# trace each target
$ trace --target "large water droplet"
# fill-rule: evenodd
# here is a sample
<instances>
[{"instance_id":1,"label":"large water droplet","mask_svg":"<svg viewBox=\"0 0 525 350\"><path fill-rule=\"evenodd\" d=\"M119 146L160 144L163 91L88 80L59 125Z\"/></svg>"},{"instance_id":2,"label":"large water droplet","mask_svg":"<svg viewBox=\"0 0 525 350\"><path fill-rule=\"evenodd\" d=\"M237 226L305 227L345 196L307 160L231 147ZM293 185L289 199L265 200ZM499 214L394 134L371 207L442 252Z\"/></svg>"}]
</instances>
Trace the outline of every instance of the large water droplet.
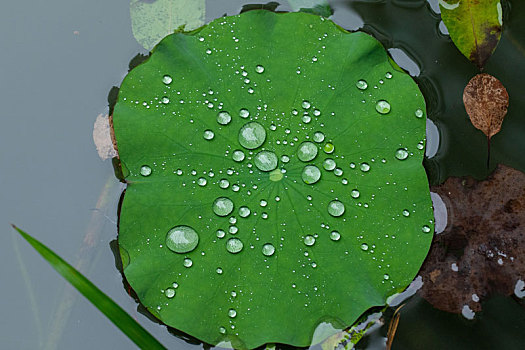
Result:
<instances>
[{"instance_id":1,"label":"large water droplet","mask_svg":"<svg viewBox=\"0 0 525 350\"><path fill-rule=\"evenodd\" d=\"M388 72L385 74L385 76L387 79L391 79L393 77L392 73Z\"/></svg>"},{"instance_id":2,"label":"large water droplet","mask_svg":"<svg viewBox=\"0 0 525 350\"><path fill-rule=\"evenodd\" d=\"M351 192L351 197L356 199L360 197L360 193L359 190L355 189L354 188Z\"/></svg>"},{"instance_id":3,"label":"large water droplet","mask_svg":"<svg viewBox=\"0 0 525 350\"><path fill-rule=\"evenodd\" d=\"M250 209L246 206L243 206L239 208L239 216L243 217L244 218L248 217L251 213Z\"/></svg>"},{"instance_id":4,"label":"large water droplet","mask_svg":"<svg viewBox=\"0 0 525 350\"><path fill-rule=\"evenodd\" d=\"M336 217L342 216L345 211L345 207L343 203L337 200L334 200L330 202L328 206L328 213L333 216Z\"/></svg>"},{"instance_id":5,"label":"large water droplet","mask_svg":"<svg viewBox=\"0 0 525 350\"><path fill-rule=\"evenodd\" d=\"M140 174L145 177L151 175L152 171L151 167L147 166L148 165L143 165L140 169Z\"/></svg>"},{"instance_id":6,"label":"large water droplet","mask_svg":"<svg viewBox=\"0 0 525 350\"><path fill-rule=\"evenodd\" d=\"M312 142L308 141L301 143L297 151L297 155L300 160L304 162L308 162L312 160L317 156L318 150L317 146Z\"/></svg>"},{"instance_id":7,"label":"large water droplet","mask_svg":"<svg viewBox=\"0 0 525 350\"><path fill-rule=\"evenodd\" d=\"M167 85L171 84L173 79L172 78L172 77L168 75L164 75L162 79L162 82Z\"/></svg>"},{"instance_id":8,"label":"large water droplet","mask_svg":"<svg viewBox=\"0 0 525 350\"><path fill-rule=\"evenodd\" d=\"M328 158L324 160L323 164L323 168L328 171L332 171L336 167L336 163L333 159L329 158Z\"/></svg>"},{"instance_id":9,"label":"large water droplet","mask_svg":"<svg viewBox=\"0 0 525 350\"><path fill-rule=\"evenodd\" d=\"M410 214L409 210L405 209L402 211L403 216L408 217L410 216Z\"/></svg>"},{"instance_id":10,"label":"large water droplet","mask_svg":"<svg viewBox=\"0 0 525 350\"><path fill-rule=\"evenodd\" d=\"M341 237L340 233L337 231L332 231L330 234L330 239L333 241L339 241Z\"/></svg>"},{"instance_id":11,"label":"large water droplet","mask_svg":"<svg viewBox=\"0 0 525 350\"><path fill-rule=\"evenodd\" d=\"M172 298L174 297L176 293L175 289L171 288L167 288L164 293L166 297L171 299Z\"/></svg>"},{"instance_id":12,"label":"large water droplet","mask_svg":"<svg viewBox=\"0 0 525 350\"><path fill-rule=\"evenodd\" d=\"M266 138L266 132L263 126L256 122L251 122L246 124L240 129L238 137L240 144L244 147L248 149L253 149L257 148L263 144Z\"/></svg>"},{"instance_id":13,"label":"large water droplet","mask_svg":"<svg viewBox=\"0 0 525 350\"><path fill-rule=\"evenodd\" d=\"M308 246L312 246L314 245L316 240L314 236L310 235L306 235L308 236L305 236L304 240L304 244Z\"/></svg>"},{"instance_id":14,"label":"large water droplet","mask_svg":"<svg viewBox=\"0 0 525 350\"><path fill-rule=\"evenodd\" d=\"M283 155L282 157L281 155L281 160L283 163L287 163L291 160L290 159L287 155Z\"/></svg>"},{"instance_id":15,"label":"large water droplet","mask_svg":"<svg viewBox=\"0 0 525 350\"><path fill-rule=\"evenodd\" d=\"M368 86L367 82L364 80L358 80L356 83L356 87L361 90L365 90Z\"/></svg>"},{"instance_id":16,"label":"large water droplet","mask_svg":"<svg viewBox=\"0 0 525 350\"><path fill-rule=\"evenodd\" d=\"M417 109L415 112L415 116L418 118L422 118L424 114L423 110L421 109Z\"/></svg>"},{"instance_id":17,"label":"large water droplet","mask_svg":"<svg viewBox=\"0 0 525 350\"><path fill-rule=\"evenodd\" d=\"M268 243L263 245L262 250L263 255L268 256L272 256L275 252L275 248L272 244Z\"/></svg>"},{"instance_id":18,"label":"large water droplet","mask_svg":"<svg viewBox=\"0 0 525 350\"><path fill-rule=\"evenodd\" d=\"M227 241L226 246L226 248L228 252L235 254L240 252L243 248L243 244L241 240L237 238L231 238Z\"/></svg>"},{"instance_id":19,"label":"large water droplet","mask_svg":"<svg viewBox=\"0 0 525 350\"><path fill-rule=\"evenodd\" d=\"M170 100L167 96L163 96L165 97L162 97L161 102L164 104L169 104Z\"/></svg>"},{"instance_id":20,"label":"large water droplet","mask_svg":"<svg viewBox=\"0 0 525 350\"><path fill-rule=\"evenodd\" d=\"M321 172L317 166L313 165L308 165L304 167L302 174L302 180L307 184L313 184L320 180L321 174Z\"/></svg>"},{"instance_id":21,"label":"large water droplet","mask_svg":"<svg viewBox=\"0 0 525 350\"><path fill-rule=\"evenodd\" d=\"M223 189L227 189L228 188L230 184L228 180L226 179L221 179L219 182L219 187Z\"/></svg>"},{"instance_id":22,"label":"large water droplet","mask_svg":"<svg viewBox=\"0 0 525 350\"><path fill-rule=\"evenodd\" d=\"M226 111L222 111L218 113L217 118L217 122L222 125L226 125L230 123L232 119L231 115L227 112Z\"/></svg>"},{"instance_id":23,"label":"large water droplet","mask_svg":"<svg viewBox=\"0 0 525 350\"><path fill-rule=\"evenodd\" d=\"M250 114L250 112L246 109L244 108L239 111L239 116L242 118L248 118Z\"/></svg>"},{"instance_id":24,"label":"large water droplet","mask_svg":"<svg viewBox=\"0 0 525 350\"><path fill-rule=\"evenodd\" d=\"M361 164L360 167L361 171L366 172L368 172L370 169L370 165L367 163L365 162Z\"/></svg>"},{"instance_id":25,"label":"large water droplet","mask_svg":"<svg viewBox=\"0 0 525 350\"><path fill-rule=\"evenodd\" d=\"M220 275L223 273L223 269L219 267L216 269L216 273Z\"/></svg>"},{"instance_id":26,"label":"large water droplet","mask_svg":"<svg viewBox=\"0 0 525 350\"><path fill-rule=\"evenodd\" d=\"M325 138L325 137L324 133L320 132L315 132L313 136L313 140L318 143L323 142Z\"/></svg>"},{"instance_id":27,"label":"large water droplet","mask_svg":"<svg viewBox=\"0 0 525 350\"><path fill-rule=\"evenodd\" d=\"M236 310L234 309L229 309L228 314L229 317L231 318L235 318L237 314Z\"/></svg>"},{"instance_id":28,"label":"large water droplet","mask_svg":"<svg viewBox=\"0 0 525 350\"><path fill-rule=\"evenodd\" d=\"M395 157L399 160L403 160L407 159L409 154L408 151L402 148L399 149L395 151Z\"/></svg>"},{"instance_id":29,"label":"large water droplet","mask_svg":"<svg viewBox=\"0 0 525 350\"><path fill-rule=\"evenodd\" d=\"M206 186L207 182L206 178L202 177L200 177L197 181L198 185L202 187L205 186Z\"/></svg>"},{"instance_id":30,"label":"large water droplet","mask_svg":"<svg viewBox=\"0 0 525 350\"><path fill-rule=\"evenodd\" d=\"M272 171L273 170L277 167L278 163L278 159L274 152L267 151L261 151L255 156L254 161L255 164L258 169L264 172Z\"/></svg>"},{"instance_id":31,"label":"large water droplet","mask_svg":"<svg viewBox=\"0 0 525 350\"><path fill-rule=\"evenodd\" d=\"M214 202L212 207L215 214L219 216L226 216L230 214L233 210L234 206L234 204L232 200L226 197L218 197Z\"/></svg>"},{"instance_id":32,"label":"large water droplet","mask_svg":"<svg viewBox=\"0 0 525 350\"><path fill-rule=\"evenodd\" d=\"M208 140L212 140L214 137L214 133L213 131L208 129L209 130L205 130L203 134L204 139Z\"/></svg>"},{"instance_id":33,"label":"large water droplet","mask_svg":"<svg viewBox=\"0 0 525 350\"><path fill-rule=\"evenodd\" d=\"M223 326L219 327L219 333L224 334L226 333L226 331L225 327L221 327Z\"/></svg>"},{"instance_id":34,"label":"large water droplet","mask_svg":"<svg viewBox=\"0 0 525 350\"><path fill-rule=\"evenodd\" d=\"M199 240L199 237L196 231L192 228L188 226L183 225L179 225L169 230L166 237L166 244L169 249L177 253L186 253L194 250L198 244Z\"/></svg>"},{"instance_id":35,"label":"large water droplet","mask_svg":"<svg viewBox=\"0 0 525 350\"><path fill-rule=\"evenodd\" d=\"M368 244L364 243L361 245L361 248L363 251L367 251L369 248Z\"/></svg>"},{"instance_id":36,"label":"large water droplet","mask_svg":"<svg viewBox=\"0 0 525 350\"><path fill-rule=\"evenodd\" d=\"M391 108L390 104L386 101L385 100L381 100L376 103L376 111L381 114L385 114L389 113Z\"/></svg>"},{"instance_id":37,"label":"large water droplet","mask_svg":"<svg viewBox=\"0 0 525 350\"><path fill-rule=\"evenodd\" d=\"M232 154L232 159L237 162L241 162L245 159L245 155L243 151L239 150L235 150Z\"/></svg>"},{"instance_id":38,"label":"large water droplet","mask_svg":"<svg viewBox=\"0 0 525 350\"><path fill-rule=\"evenodd\" d=\"M311 107L311 103L308 101L304 100L302 103L302 107L305 109L309 109Z\"/></svg>"},{"instance_id":39,"label":"large water droplet","mask_svg":"<svg viewBox=\"0 0 525 350\"><path fill-rule=\"evenodd\" d=\"M260 74L264 72L265 69L264 68L262 65L257 65L255 69L256 72Z\"/></svg>"},{"instance_id":40,"label":"large water droplet","mask_svg":"<svg viewBox=\"0 0 525 350\"><path fill-rule=\"evenodd\" d=\"M189 268L193 265L193 261L189 258L185 258L183 262L183 266L187 268Z\"/></svg>"}]
</instances>

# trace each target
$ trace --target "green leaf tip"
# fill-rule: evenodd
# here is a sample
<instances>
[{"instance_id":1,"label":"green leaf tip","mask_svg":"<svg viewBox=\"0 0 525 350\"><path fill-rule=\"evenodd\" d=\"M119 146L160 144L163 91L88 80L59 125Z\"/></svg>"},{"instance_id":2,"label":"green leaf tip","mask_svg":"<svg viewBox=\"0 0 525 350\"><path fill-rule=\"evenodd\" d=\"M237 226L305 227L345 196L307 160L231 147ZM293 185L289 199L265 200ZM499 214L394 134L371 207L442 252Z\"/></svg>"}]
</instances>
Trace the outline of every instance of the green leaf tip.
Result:
<instances>
[{"instance_id":1,"label":"green leaf tip","mask_svg":"<svg viewBox=\"0 0 525 350\"><path fill-rule=\"evenodd\" d=\"M165 347L160 343L137 322L118 305L77 270L66 262L59 256L36 239L13 224L10 224L54 269L98 309L133 342L140 348L145 349L165 349Z\"/></svg>"},{"instance_id":2,"label":"green leaf tip","mask_svg":"<svg viewBox=\"0 0 525 350\"><path fill-rule=\"evenodd\" d=\"M148 61L136 68L123 81L113 117L114 129L121 160L129 170L119 221L119 244L126 266L124 274L143 304L154 312L163 322L210 344L229 342L238 348L254 348L270 342L309 346L322 324L331 331L347 328L370 307L384 305L387 297L411 283L429 250L433 231L433 215L427 179L422 163L424 155L426 118L424 97L410 76L394 69L383 46L368 34L344 32L329 19L300 12L280 13L259 10L214 20L195 35L170 35L159 43Z\"/></svg>"},{"instance_id":3,"label":"green leaf tip","mask_svg":"<svg viewBox=\"0 0 525 350\"><path fill-rule=\"evenodd\" d=\"M452 40L461 53L481 69L493 53L497 46L501 37L503 22L503 12L500 0L439 0L442 19L448 30Z\"/></svg>"}]
</instances>

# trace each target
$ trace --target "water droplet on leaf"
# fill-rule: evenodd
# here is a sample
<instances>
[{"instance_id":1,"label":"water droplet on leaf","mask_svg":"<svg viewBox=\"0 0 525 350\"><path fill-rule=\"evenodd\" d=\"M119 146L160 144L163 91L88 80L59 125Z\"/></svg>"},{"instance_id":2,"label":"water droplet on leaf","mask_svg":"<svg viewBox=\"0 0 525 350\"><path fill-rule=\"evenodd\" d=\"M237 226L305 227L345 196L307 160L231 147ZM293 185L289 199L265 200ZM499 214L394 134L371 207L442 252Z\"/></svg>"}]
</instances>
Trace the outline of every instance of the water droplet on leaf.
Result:
<instances>
[{"instance_id":1,"label":"water droplet on leaf","mask_svg":"<svg viewBox=\"0 0 525 350\"><path fill-rule=\"evenodd\" d=\"M277 167L278 163L278 159L274 152L267 151L261 151L255 156L254 161L255 164L258 169L264 172L272 171L273 170Z\"/></svg>"},{"instance_id":2,"label":"water droplet on leaf","mask_svg":"<svg viewBox=\"0 0 525 350\"><path fill-rule=\"evenodd\" d=\"M217 122L222 125L226 125L230 123L232 119L231 115L227 112L226 111L222 111L218 113L217 118Z\"/></svg>"},{"instance_id":3,"label":"water droplet on leaf","mask_svg":"<svg viewBox=\"0 0 525 350\"><path fill-rule=\"evenodd\" d=\"M386 101L385 100L381 100L377 102L376 107L376 111L381 114L385 114L389 113L391 108L390 104Z\"/></svg>"},{"instance_id":4,"label":"water droplet on leaf","mask_svg":"<svg viewBox=\"0 0 525 350\"><path fill-rule=\"evenodd\" d=\"M240 252L243 248L243 244L241 240L237 238L231 238L227 241L226 246L226 248L228 252L235 254Z\"/></svg>"},{"instance_id":5,"label":"water droplet on leaf","mask_svg":"<svg viewBox=\"0 0 525 350\"><path fill-rule=\"evenodd\" d=\"M171 288L167 288L164 293L166 297L171 299L172 298L174 297L176 293L175 289Z\"/></svg>"},{"instance_id":6,"label":"water droplet on leaf","mask_svg":"<svg viewBox=\"0 0 525 350\"><path fill-rule=\"evenodd\" d=\"M363 90L367 89L368 85L366 81L364 80L358 80L356 83L356 87L361 90Z\"/></svg>"},{"instance_id":7,"label":"water droplet on leaf","mask_svg":"<svg viewBox=\"0 0 525 350\"><path fill-rule=\"evenodd\" d=\"M213 206L213 211L216 215L221 216L226 216L230 214L233 210L234 206L234 204L232 200L226 197L218 197L214 202L212 208Z\"/></svg>"},{"instance_id":8,"label":"water droplet on leaf","mask_svg":"<svg viewBox=\"0 0 525 350\"><path fill-rule=\"evenodd\" d=\"M167 85L171 84L173 79L172 78L172 77L168 75L164 75L162 79L162 82Z\"/></svg>"},{"instance_id":9,"label":"water droplet on leaf","mask_svg":"<svg viewBox=\"0 0 525 350\"><path fill-rule=\"evenodd\" d=\"M196 231L192 228L184 225L180 225L173 228L168 231L166 238L166 244L168 248L174 252L179 253L185 253L193 251L197 246L199 241L199 237Z\"/></svg>"},{"instance_id":10,"label":"water droplet on leaf","mask_svg":"<svg viewBox=\"0 0 525 350\"><path fill-rule=\"evenodd\" d=\"M257 148L263 144L266 138L266 131L262 125L256 122L251 122L246 124L240 129L238 137L240 144L244 147L248 149L253 149Z\"/></svg>"},{"instance_id":11,"label":"water droplet on leaf","mask_svg":"<svg viewBox=\"0 0 525 350\"><path fill-rule=\"evenodd\" d=\"M145 165L143 165L140 169L140 174L145 177L150 176L152 172L152 170L149 166Z\"/></svg>"},{"instance_id":12,"label":"water droplet on leaf","mask_svg":"<svg viewBox=\"0 0 525 350\"><path fill-rule=\"evenodd\" d=\"M397 150L396 149L395 156L398 160L403 160L407 159L408 155L409 155L408 151L402 148L401 148Z\"/></svg>"},{"instance_id":13,"label":"water droplet on leaf","mask_svg":"<svg viewBox=\"0 0 525 350\"><path fill-rule=\"evenodd\" d=\"M297 155L300 160L304 162L308 162L312 160L317 156L318 150L317 146L312 142L308 141L301 143L297 151Z\"/></svg>"},{"instance_id":14,"label":"water droplet on leaf","mask_svg":"<svg viewBox=\"0 0 525 350\"><path fill-rule=\"evenodd\" d=\"M343 203L337 200L334 200L330 202L328 206L328 213L333 216L336 217L342 216L345 211L345 207Z\"/></svg>"},{"instance_id":15,"label":"water droplet on leaf","mask_svg":"<svg viewBox=\"0 0 525 350\"><path fill-rule=\"evenodd\" d=\"M268 243L263 245L262 250L263 255L268 256L272 256L275 252L275 248L272 244Z\"/></svg>"},{"instance_id":16,"label":"water droplet on leaf","mask_svg":"<svg viewBox=\"0 0 525 350\"><path fill-rule=\"evenodd\" d=\"M321 172L317 166L312 165L308 165L304 167L302 174L302 180L307 184L313 184L320 180L321 174Z\"/></svg>"},{"instance_id":17,"label":"water droplet on leaf","mask_svg":"<svg viewBox=\"0 0 525 350\"><path fill-rule=\"evenodd\" d=\"M214 137L214 132L211 130L205 130L203 134L204 139L208 140L212 140Z\"/></svg>"},{"instance_id":18,"label":"water droplet on leaf","mask_svg":"<svg viewBox=\"0 0 525 350\"><path fill-rule=\"evenodd\" d=\"M313 246L315 243L316 239L312 235L308 235L306 236L305 236L304 240L304 244L308 246Z\"/></svg>"}]
</instances>

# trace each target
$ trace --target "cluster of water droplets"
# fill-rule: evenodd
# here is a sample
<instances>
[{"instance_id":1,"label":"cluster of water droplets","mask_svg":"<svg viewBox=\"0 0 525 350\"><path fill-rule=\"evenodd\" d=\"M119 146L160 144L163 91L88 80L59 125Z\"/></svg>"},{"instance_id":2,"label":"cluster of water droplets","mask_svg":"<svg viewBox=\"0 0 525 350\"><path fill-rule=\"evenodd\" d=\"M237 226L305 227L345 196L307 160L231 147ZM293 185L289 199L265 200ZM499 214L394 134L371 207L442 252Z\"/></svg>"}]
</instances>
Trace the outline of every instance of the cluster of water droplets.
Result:
<instances>
[{"instance_id":1,"label":"cluster of water droplets","mask_svg":"<svg viewBox=\"0 0 525 350\"><path fill-rule=\"evenodd\" d=\"M323 129L323 119L335 114L319 107L309 99L302 99L289 111L285 112L270 124L264 114L270 114L268 106L262 104L256 108L224 109L223 103L217 99L217 92L210 89L202 103L209 109L215 111L213 123L206 123L197 136L212 149L219 138L236 134L235 138L223 155L233 164L226 169L204 172L192 169L177 169L173 171L174 175L195 179L191 182L202 188L216 186L225 191L223 195L213 198L210 210L215 217L213 222L220 222L220 228L212 230L213 242L222 245L224 250L233 256L241 256L243 251L255 249L270 267L271 259L278 259L282 251L284 237L279 238L276 231L266 235L257 228L266 226L260 224L279 211L280 196L270 196L268 190L262 198L255 195L265 179L280 187L280 192L298 184L306 187L302 188L309 206L315 207L315 201L322 197L314 195L317 186L325 181L332 181L343 186L353 184L342 190L337 190L338 198L333 189L325 195L330 196L321 210L331 220L333 225L355 218L354 206L364 209L369 208L369 203L361 201L364 197L374 199L365 189L361 189L353 178L375 172L375 168L387 163L387 159L355 159L351 163L337 151L338 144ZM320 226L327 232L305 232L296 236L305 246L304 255L308 268L315 269L319 263L311 259L317 244L342 244L349 234L356 235L360 241L358 246L362 252L372 255L377 248L375 244L366 241L362 234L348 233L342 229L324 223ZM194 263L189 254L197 248L201 236L208 242L206 224L201 226L201 233L189 226L179 225L167 231L165 243L167 249L183 256L182 265L190 269ZM252 96L256 93L257 83L263 82L269 70L260 64L251 67L242 66L235 73L239 75L243 90ZM405 161L413 154L411 148L424 149L424 140L416 145L401 145L393 151L388 160ZM387 118L393 110L387 99L376 99L371 108L381 118ZM144 107L168 105L173 102L188 103L192 101L176 98L167 93L155 101L143 102ZM364 94L370 89L375 89L364 79L359 79L354 86ZM141 177L150 177L154 172L155 165L144 165L138 170ZM175 297L178 284L174 283L161 292L170 300ZM236 307L224 310L230 321L230 326L234 329L233 321L237 316ZM175 80L169 75L163 75L161 79L168 89ZM215 272L217 276L234 272L217 265ZM246 173L252 175L260 184L250 183L245 179ZM421 233L431 233L430 223L422 226ZM424 113L421 108L414 111L415 118L423 118ZM205 53L212 56L216 53L216 48L206 48ZM401 216L409 219L411 210L403 209ZM287 117L291 119L297 130L283 122ZM384 273L384 281L392 282L389 273ZM294 283L291 288L308 295ZM305 68L297 67L297 75L304 74ZM218 330L222 335L228 332L222 325ZM384 79L393 79L393 73L387 72ZM233 290L230 294L232 302L238 295ZM318 62L319 57L312 56L312 65ZM281 193L283 200L291 200ZM310 274L304 273L303 278L309 278ZM378 258L378 263L383 264L382 258ZM252 201L245 199L253 195ZM336 86L330 85L330 89L334 90ZM379 86L385 82L380 79ZM300 167L298 173L293 169ZM319 287L315 287L314 296Z\"/></svg>"}]
</instances>

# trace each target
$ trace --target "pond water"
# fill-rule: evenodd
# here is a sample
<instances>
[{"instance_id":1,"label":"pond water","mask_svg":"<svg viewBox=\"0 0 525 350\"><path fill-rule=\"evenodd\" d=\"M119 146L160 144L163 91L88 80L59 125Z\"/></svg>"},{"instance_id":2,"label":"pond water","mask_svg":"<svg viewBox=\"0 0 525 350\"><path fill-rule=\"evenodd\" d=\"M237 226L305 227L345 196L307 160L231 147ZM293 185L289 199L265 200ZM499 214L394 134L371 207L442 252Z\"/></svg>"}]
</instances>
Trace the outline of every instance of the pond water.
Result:
<instances>
[{"instance_id":1,"label":"pond water","mask_svg":"<svg viewBox=\"0 0 525 350\"><path fill-rule=\"evenodd\" d=\"M4 51L0 59L0 97L2 109L0 180L2 202L0 218L4 233L0 239L0 308L4 314L0 335L0 347L8 349L126 349L134 347L133 343L88 302L64 282L62 278L10 229L9 223L14 223L34 236L75 266L121 306L167 347L173 349L195 349L205 347L194 339L170 332L141 313L123 285L111 247L117 235L117 205L124 186L115 179L111 162L100 160L93 143L92 130L97 115L108 113L108 94L112 86L119 86L128 69L129 61L139 53L147 54L132 35L128 0L56 0L52 2L7 2L0 14L0 26ZM350 1L336 0L331 2L334 9L334 21L348 30L364 29L379 38L397 62L416 78L427 98L430 120L427 132L429 140L426 165L432 183L439 183L451 175L474 175L480 179L488 174L485 164L485 137L469 125L457 96L476 70L453 46L440 25L435 1ZM394 349L440 349L456 341L458 349L494 348L501 340L510 349L516 349L525 341L519 331L525 319L520 305L510 297L491 300L487 311L473 322L434 309L421 298L415 297L405 306ZM521 96L525 70L520 66L524 60L525 26L518 20L525 12L525 6L514 0L501 43L486 68L505 84L511 97L509 113L501 133L493 139L492 167L501 162L520 170L525 170L523 139L525 132L525 101ZM237 14L242 6L253 2L240 0L208 0L206 4L206 22L226 14ZM394 310L388 310L385 325L368 336L358 348L383 349L389 320ZM290 7L283 4L278 10L288 11ZM443 337L451 342L443 344Z\"/></svg>"}]
</instances>

